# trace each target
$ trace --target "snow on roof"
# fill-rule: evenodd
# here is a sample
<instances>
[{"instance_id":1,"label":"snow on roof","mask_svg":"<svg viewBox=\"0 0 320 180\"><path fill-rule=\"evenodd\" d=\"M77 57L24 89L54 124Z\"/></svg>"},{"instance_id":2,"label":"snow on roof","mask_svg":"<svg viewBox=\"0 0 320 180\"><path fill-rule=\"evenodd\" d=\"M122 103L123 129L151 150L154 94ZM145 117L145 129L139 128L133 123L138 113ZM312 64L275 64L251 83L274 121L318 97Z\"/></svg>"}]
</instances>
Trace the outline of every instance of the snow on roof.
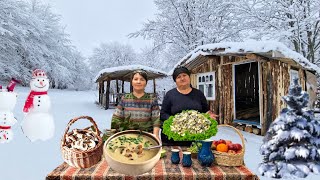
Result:
<instances>
[{"instance_id":1,"label":"snow on roof","mask_svg":"<svg viewBox=\"0 0 320 180\"><path fill-rule=\"evenodd\" d=\"M221 55L231 53L240 54L249 53L253 53L257 54L261 53L265 53L273 51L281 53L285 57L283 58L288 58L293 60L299 64L306 69L320 73L320 68L316 65L312 63L302 55L290 49L283 44L279 42L275 41L254 41L250 41L242 42L228 42L209 44L204 45L200 46L193 50L181 59L167 75L172 75L173 71L178 65L187 64L191 62L195 59L200 55L206 56L207 55Z\"/></svg>"},{"instance_id":2,"label":"snow on roof","mask_svg":"<svg viewBox=\"0 0 320 180\"><path fill-rule=\"evenodd\" d=\"M147 66L141 65L125 65L127 66L122 66L107 68L101 70L94 79L94 82L98 82L96 81L101 77L106 74L112 73L116 73L123 72L126 74L131 72L135 70L144 70L148 73L148 79L150 75L150 77L156 76L161 77L167 76L167 73L163 71L152 68Z\"/></svg>"}]
</instances>

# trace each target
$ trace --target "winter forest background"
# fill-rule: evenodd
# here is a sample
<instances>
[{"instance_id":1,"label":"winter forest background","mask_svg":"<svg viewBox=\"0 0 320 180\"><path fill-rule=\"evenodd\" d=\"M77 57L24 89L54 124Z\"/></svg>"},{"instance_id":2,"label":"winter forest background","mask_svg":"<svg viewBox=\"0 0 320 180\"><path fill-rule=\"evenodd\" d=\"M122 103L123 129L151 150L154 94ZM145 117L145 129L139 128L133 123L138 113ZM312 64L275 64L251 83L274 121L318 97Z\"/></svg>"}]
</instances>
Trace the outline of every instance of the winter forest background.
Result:
<instances>
[{"instance_id":1,"label":"winter forest background","mask_svg":"<svg viewBox=\"0 0 320 180\"><path fill-rule=\"evenodd\" d=\"M128 34L128 38L142 37L152 41L152 46L146 47L138 54L130 45L119 42L102 43L93 50L93 54L89 57L84 57L71 42L69 35L64 30L66 26L62 24L60 15L52 12L50 6L39 1L0 0L0 82L7 82L13 77L22 81L22 85L27 86L31 77L31 71L36 68L44 69L47 73L51 83L51 88L64 89L74 89L79 90L91 88L95 85L92 80L101 69L123 65L139 64L148 66L168 72L183 56L198 46L202 44L232 41L259 40L277 40L306 57L309 61L318 65L320 64L320 0L220 0L153 0L159 10L154 19L145 19L142 28Z\"/></svg>"},{"instance_id":2,"label":"winter forest background","mask_svg":"<svg viewBox=\"0 0 320 180\"><path fill-rule=\"evenodd\" d=\"M100 126L104 128L109 128L112 111L98 108L92 101L97 95L84 91L62 91L61 89L83 90L96 88L96 84L92 81L101 69L125 65L140 64L167 72L185 55L200 45L211 43L256 40L275 40L283 43L293 50L301 54L311 62L319 66L320 62L320 0L153 0L158 12L152 17L144 19L140 29L133 29L131 33L127 34L128 38L143 38L149 42L139 53L130 45L120 41L110 42L106 39L101 39L102 43L92 50L92 54L86 56L75 46L66 30L67 24L63 24L61 15L54 12L50 6L41 0L0 0L0 85L6 86L12 77L22 81L22 87L17 87L21 96L17 109L22 109L23 100L27 97L32 70L39 68L47 72L50 82L54 111L56 118L57 132L53 141L31 144L25 140L19 126L15 124L16 139L8 146L4 146L1 159L7 167L5 167L4 177L12 177L20 180L22 176L26 179L38 179L42 178L63 160L56 157L60 152L60 136L63 132L68 120L80 114L88 114L99 120ZM246 160L248 168L255 171L260 155L257 149L261 146L262 137L243 132L248 141ZM156 84L160 95L174 85L173 78L169 77ZM22 112L16 112L17 117L23 117ZM17 169L24 171L20 174L16 173ZM93 34L95 29L88 28ZM227 132L226 137L233 139ZM20 153L23 146L24 153Z\"/></svg>"}]
</instances>

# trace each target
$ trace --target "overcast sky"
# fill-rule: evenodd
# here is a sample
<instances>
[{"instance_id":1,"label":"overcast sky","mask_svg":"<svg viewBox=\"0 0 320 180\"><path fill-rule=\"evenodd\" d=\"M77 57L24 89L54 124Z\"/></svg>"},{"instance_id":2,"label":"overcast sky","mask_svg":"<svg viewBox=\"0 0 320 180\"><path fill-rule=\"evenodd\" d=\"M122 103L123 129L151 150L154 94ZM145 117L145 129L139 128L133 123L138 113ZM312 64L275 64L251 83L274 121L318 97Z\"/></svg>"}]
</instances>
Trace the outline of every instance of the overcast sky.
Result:
<instances>
[{"instance_id":1,"label":"overcast sky","mask_svg":"<svg viewBox=\"0 0 320 180\"><path fill-rule=\"evenodd\" d=\"M129 44L138 52L144 47L152 43L141 38L128 39L127 35L142 28L143 23L154 18L157 11L156 7L152 0L42 0L42 2L49 3L51 6L53 11L61 15L62 19L61 23L66 26L66 32L72 37L70 37L73 43L82 54L87 57L91 55L93 48L98 46L102 41L106 43L116 41Z\"/></svg>"}]
</instances>

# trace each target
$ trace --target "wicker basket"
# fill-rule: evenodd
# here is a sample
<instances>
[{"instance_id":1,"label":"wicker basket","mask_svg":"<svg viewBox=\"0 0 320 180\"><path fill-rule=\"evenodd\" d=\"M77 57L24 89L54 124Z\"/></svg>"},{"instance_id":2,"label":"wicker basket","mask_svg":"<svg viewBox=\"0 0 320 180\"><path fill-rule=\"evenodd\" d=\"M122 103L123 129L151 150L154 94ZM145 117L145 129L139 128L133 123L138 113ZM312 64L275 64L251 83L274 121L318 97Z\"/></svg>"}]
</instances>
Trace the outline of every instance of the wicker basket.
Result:
<instances>
[{"instance_id":1,"label":"wicker basket","mask_svg":"<svg viewBox=\"0 0 320 180\"><path fill-rule=\"evenodd\" d=\"M227 127L231 128L240 136L242 143L242 151L239 153L234 154L223 152L221 152L213 150L213 153L215 157L215 163L222 166L239 166L244 165L244 161L245 145L244 138L241 132L232 126L228 125L218 125L218 127Z\"/></svg>"},{"instance_id":2,"label":"wicker basket","mask_svg":"<svg viewBox=\"0 0 320 180\"><path fill-rule=\"evenodd\" d=\"M96 124L92 118L88 116L81 116L70 120L70 121L67 126L65 132L61 141L61 146L62 156L65 162L71 166L78 168L87 168L92 166L98 163L101 159L103 152L103 148L102 143L103 145L102 139L101 139L99 130ZM72 132L68 132L71 125L75 122L79 120L80 119L86 119L90 121L93 124L96 136L98 139L98 144L92 149L91 149L84 151L71 149L67 147L66 146L66 138L67 132L69 136ZM84 131L88 132L90 130L82 130L80 131Z\"/></svg>"}]
</instances>

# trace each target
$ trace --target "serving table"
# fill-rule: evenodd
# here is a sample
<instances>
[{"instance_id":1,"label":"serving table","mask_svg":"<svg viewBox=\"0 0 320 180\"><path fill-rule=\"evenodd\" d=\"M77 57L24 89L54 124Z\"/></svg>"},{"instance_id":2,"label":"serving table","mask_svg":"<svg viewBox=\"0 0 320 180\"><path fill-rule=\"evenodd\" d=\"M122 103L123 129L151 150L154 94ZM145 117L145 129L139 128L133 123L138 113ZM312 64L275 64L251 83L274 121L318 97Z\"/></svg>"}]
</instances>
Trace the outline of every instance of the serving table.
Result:
<instances>
[{"instance_id":1,"label":"serving table","mask_svg":"<svg viewBox=\"0 0 320 180\"><path fill-rule=\"evenodd\" d=\"M162 148L166 149L166 156L160 159L156 165L151 171L138 176L129 176L122 174L117 173L109 167L105 159L103 159L97 164L89 168L83 169L79 169L72 167L65 163L62 164L55 169L47 175L46 180L88 180L125 179L142 179L149 180L153 179L157 180L164 179L203 179L207 180L211 179L218 180L259 180L258 176L252 173L248 168L244 166L234 167L229 167L214 165L210 167L202 167L199 163L197 159L192 159L192 167L183 167L181 163L177 165L171 163L170 157L172 148L179 148L180 152L181 160L182 158L182 149L185 149L185 147L177 147L165 146Z\"/></svg>"}]
</instances>

